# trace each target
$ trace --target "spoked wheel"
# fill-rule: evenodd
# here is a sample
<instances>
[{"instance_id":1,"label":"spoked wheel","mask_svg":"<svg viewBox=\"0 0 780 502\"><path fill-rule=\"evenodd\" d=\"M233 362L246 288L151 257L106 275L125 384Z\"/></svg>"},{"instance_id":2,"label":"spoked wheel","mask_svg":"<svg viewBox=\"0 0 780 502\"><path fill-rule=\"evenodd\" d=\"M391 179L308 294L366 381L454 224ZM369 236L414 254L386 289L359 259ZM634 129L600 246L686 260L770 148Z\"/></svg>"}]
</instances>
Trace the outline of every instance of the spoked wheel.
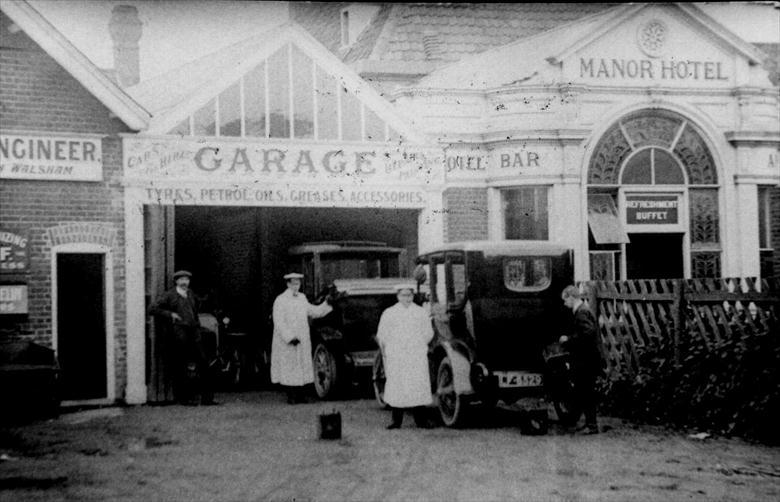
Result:
<instances>
[{"instance_id":1,"label":"spoked wheel","mask_svg":"<svg viewBox=\"0 0 780 502\"><path fill-rule=\"evenodd\" d=\"M338 382L338 370L336 358L332 352L323 344L318 344L314 352L313 358L314 374L314 384L317 395L321 399L325 399L332 398L335 394Z\"/></svg>"},{"instance_id":2,"label":"spoked wheel","mask_svg":"<svg viewBox=\"0 0 780 502\"><path fill-rule=\"evenodd\" d=\"M456 427L462 425L464 419L466 404L463 396L459 395L456 390L454 384L454 374L451 362L448 357L444 357L440 363L437 372L436 393L439 412L443 423L448 427Z\"/></svg>"},{"instance_id":3,"label":"spoked wheel","mask_svg":"<svg viewBox=\"0 0 780 502\"><path fill-rule=\"evenodd\" d=\"M386 379L384 368L383 357L381 352L377 352L374 362L372 372L372 380L375 398L378 404L382 407L387 407L387 404L384 400L384 395Z\"/></svg>"}]
</instances>

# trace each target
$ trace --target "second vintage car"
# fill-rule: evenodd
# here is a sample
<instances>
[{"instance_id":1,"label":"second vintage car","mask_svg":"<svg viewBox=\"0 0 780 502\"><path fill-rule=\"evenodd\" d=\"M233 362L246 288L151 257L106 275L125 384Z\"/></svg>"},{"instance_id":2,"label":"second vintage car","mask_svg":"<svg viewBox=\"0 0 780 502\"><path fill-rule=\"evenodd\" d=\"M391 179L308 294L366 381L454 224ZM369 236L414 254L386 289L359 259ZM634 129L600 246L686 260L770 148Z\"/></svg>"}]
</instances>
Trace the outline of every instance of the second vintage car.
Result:
<instances>
[{"instance_id":1,"label":"second vintage car","mask_svg":"<svg viewBox=\"0 0 780 502\"><path fill-rule=\"evenodd\" d=\"M323 318L312 321L311 331L313 354L315 389L319 398L328 399L347 394L352 388L370 385L373 365L378 348L375 337L381 312L397 301L393 287L406 273L406 249L388 246L381 242L356 241L309 242L289 249L290 269L302 272L305 276L302 290L311 301L318 301L317 296L330 289L336 299L333 312Z\"/></svg>"}]
</instances>

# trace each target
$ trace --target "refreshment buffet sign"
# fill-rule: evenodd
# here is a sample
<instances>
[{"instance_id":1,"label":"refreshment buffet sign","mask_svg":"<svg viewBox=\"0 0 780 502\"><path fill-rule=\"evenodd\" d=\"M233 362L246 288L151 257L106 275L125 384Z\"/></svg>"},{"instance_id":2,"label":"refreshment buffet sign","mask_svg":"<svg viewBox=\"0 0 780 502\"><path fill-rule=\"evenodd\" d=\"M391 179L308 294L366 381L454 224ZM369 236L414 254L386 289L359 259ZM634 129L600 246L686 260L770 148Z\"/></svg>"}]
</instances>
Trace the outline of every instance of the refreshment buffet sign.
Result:
<instances>
[{"instance_id":1,"label":"refreshment buffet sign","mask_svg":"<svg viewBox=\"0 0 780 502\"><path fill-rule=\"evenodd\" d=\"M391 146L314 144L296 143L209 141L194 139L174 139L124 138L124 181L150 203L177 204L312 206L319 207L343 206L348 207L423 207L427 200L427 192L444 183L444 165L441 151L433 148L395 148Z\"/></svg>"}]
</instances>

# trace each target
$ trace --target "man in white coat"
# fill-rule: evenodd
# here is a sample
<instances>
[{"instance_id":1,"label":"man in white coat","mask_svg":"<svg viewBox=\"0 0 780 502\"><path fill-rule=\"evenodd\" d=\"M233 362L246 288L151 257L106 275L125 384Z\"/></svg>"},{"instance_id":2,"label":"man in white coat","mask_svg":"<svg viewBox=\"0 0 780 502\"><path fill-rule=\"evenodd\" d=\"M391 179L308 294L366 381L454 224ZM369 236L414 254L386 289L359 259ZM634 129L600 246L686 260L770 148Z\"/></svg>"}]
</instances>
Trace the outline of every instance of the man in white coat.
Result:
<instances>
[{"instance_id":1,"label":"man in white coat","mask_svg":"<svg viewBox=\"0 0 780 502\"><path fill-rule=\"evenodd\" d=\"M398 303L382 312L377 333L377 340L383 355L386 382L384 392L384 400L392 409L392 422L386 428L392 429L401 428L405 409L411 409L416 423L418 427L431 427L425 416L425 406L432 404L432 397L427 354L429 341L434 337L429 313L423 308L413 303L415 284L400 284L396 287Z\"/></svg>"},{"instance_id":2,"label":"man in white coat","mask_svg":"<svg viewBox=\"0 0 780 502\"><path fill-rule=\"evenodd\" d=\"M300 292L303 275L298 273L291 273L284 276L288 288L274 300L272 315L274 325L271 358L271 381L285 387L288 403L294 404L305 400L304 394L305 386L314 383L314 377L309 322L309 318L323 317L332 311L332 307L326 302L316 305L311 305L304 294Z\"/></svg>"}]
</instances>

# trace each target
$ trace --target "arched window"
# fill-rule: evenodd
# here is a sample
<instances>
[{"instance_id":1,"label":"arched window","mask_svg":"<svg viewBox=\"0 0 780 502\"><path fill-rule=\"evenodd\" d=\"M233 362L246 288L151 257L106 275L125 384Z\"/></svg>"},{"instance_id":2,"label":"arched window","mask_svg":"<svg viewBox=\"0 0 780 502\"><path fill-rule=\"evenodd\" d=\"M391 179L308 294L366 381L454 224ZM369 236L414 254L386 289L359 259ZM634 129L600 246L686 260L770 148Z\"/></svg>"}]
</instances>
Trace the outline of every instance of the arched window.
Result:
<instances>
[{"instance_id":1,"label":"arched window","mask_svg":"<svg viewBox=\"0 0 780 502\"><path fill-rule=\"evenodd\" d=\"M719 277L721 249L719 235L719 195L717 171L712 155L698 128L683 116L666 110L643 110L623 117L610 127L597 143L591 158L587 176L589 207L607 196L616 204L619 187L642 185L684 185L689 211L690 272L692 277ZM600 253L619 257L619 243L604 244L591 242L591 277L612 277L616 275L599 270L593 263L605 261Z\"/></svg>"},{"instance_id":2,"label":"arched window","mask_svg":"<svg viewBox=\"0 0 780 502\"><path fill-rule=\"evenodd\" d=\"M685 184L682 168L676 158L662 148L651 147L638 152L628 159L623 168L620 180L622 184L639 184L652 185L656 184L671 185L680 185Z\"/></svg>"}]
</instances>

